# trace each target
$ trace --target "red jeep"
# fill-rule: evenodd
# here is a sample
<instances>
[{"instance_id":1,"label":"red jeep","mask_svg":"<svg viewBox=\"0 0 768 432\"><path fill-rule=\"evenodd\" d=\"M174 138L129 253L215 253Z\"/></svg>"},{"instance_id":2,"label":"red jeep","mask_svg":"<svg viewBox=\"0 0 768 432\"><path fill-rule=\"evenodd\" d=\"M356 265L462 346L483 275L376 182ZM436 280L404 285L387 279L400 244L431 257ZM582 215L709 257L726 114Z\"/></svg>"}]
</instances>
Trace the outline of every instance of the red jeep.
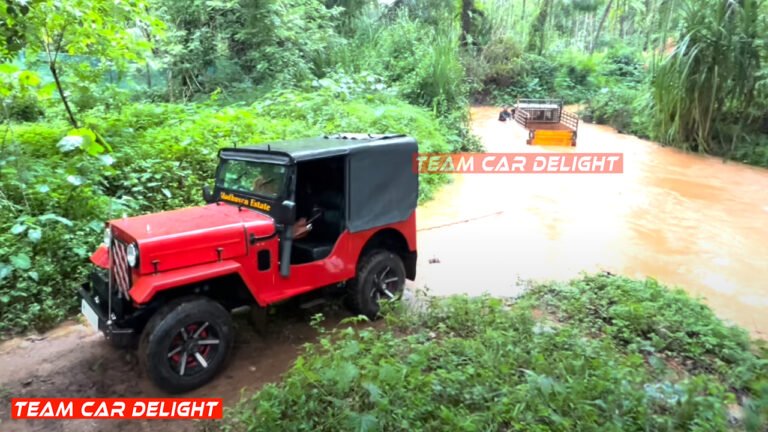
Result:
<instances>
[{"instance_id":1,"label":"red jeep","mask_svg":"<svg viewBox=\"0 0 768 432\"><path fill-rule=\"evenodd\" d=\"M264 307L322 287L346 284L348 303L355 312L374 319L379 313L379 300L397 299L402 293L406 279L415 279L417 251L415 215L418 193L418 178L412 164L418 147L414 139L401 135L353 135L347 134L220 150L214 190L202 189L207 205L109 221L103 244L90 258L96 266L89 281L80 289L83 315L113 342L139 335L139 359L155 384L169 393L183 392L202 386L220 372L233 345L233 327L230 311L241 306Z\"/></svg>"}]
</instances>

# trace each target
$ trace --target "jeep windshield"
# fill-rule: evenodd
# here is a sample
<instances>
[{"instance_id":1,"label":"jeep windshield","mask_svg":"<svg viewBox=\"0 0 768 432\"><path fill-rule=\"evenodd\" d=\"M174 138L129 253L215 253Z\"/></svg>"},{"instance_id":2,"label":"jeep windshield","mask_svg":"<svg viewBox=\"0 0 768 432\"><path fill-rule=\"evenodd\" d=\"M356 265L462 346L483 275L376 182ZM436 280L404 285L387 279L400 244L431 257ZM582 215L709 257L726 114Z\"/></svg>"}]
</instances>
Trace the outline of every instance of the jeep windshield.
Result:
<instances>
[{"instance_id":1,"label":"jeep windshield","mask_svg":"<svg viewBox=\"0 0 768 432\"><path fill-rule=\"evenodd\" d=\"M280 197L284 193L287 174L287 167L273 163L235 160L223 160L218 171L216 182L217 187L239 193L260 196L273 199Z\"/></svg>"}]
</instances>

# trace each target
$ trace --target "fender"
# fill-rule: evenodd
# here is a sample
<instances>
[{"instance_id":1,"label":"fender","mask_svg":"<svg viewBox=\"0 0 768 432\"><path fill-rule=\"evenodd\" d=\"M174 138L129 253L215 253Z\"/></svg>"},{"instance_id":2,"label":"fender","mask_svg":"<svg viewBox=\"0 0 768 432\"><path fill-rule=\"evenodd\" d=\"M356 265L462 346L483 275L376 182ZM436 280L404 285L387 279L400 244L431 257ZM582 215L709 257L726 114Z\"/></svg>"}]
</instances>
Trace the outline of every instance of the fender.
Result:
<instances>
[{"instance_id":1,"label":"fender","mask_svg":"<svg viewBox=\"0 0 768 432\"><path fill-rule=\"evenodd\" d=\"M231 260L224 261L200 265L153 274L139 276L134 273L135 281L133 288L129 292L131 297L137 304L144 304L150 301L157 292L175 288L231 274L238 274L245 281L241 264L239 262Z\"/></svg>"}]
</instances>

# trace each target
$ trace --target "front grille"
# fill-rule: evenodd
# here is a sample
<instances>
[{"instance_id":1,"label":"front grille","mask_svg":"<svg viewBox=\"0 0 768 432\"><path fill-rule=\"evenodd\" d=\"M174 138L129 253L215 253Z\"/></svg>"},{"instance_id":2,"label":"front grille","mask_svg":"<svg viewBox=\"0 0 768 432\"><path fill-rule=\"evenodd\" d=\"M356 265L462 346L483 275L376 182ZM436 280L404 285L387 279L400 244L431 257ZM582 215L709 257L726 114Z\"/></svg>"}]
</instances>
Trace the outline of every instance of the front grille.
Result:
<instances>
[{"instance_id":1,"label":"front grille","mask_svg":"<svg viewBox=\"0 0 768 432\"><path fill-rule=\"evenodd\" d=\"M131 286L131 271L126 259L127 253L127 244L117 239L113 239L110 256L111 255L112 266L111 271L112 282L118 287L118 292L128 298L128 292Z\"/></svg>"}]
</instances>

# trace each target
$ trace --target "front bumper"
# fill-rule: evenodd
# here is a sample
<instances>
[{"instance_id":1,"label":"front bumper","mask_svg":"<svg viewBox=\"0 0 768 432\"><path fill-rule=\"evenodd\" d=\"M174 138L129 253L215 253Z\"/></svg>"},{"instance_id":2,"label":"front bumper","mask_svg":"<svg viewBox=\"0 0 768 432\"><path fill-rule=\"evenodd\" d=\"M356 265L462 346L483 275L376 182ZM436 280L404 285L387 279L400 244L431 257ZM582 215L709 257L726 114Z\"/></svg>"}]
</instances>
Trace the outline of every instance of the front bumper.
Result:
<instances>
[{"instance_id":1,"label":"front bumper","mask_svg":"<svg viewBox=\"0 0 768 432\"><path fill-rule=\"evenodd\" d=\"M82 284L78 291L82 299L96 316L93 324L106 335L131 333L135 330L133 324L135 320L136 312L129 300L120 297L116 294L117 290L113 288L110 293L108 281L108 274L104 271L96 269L92 272L88 282Z\"/></svg>"}]
</instances>

